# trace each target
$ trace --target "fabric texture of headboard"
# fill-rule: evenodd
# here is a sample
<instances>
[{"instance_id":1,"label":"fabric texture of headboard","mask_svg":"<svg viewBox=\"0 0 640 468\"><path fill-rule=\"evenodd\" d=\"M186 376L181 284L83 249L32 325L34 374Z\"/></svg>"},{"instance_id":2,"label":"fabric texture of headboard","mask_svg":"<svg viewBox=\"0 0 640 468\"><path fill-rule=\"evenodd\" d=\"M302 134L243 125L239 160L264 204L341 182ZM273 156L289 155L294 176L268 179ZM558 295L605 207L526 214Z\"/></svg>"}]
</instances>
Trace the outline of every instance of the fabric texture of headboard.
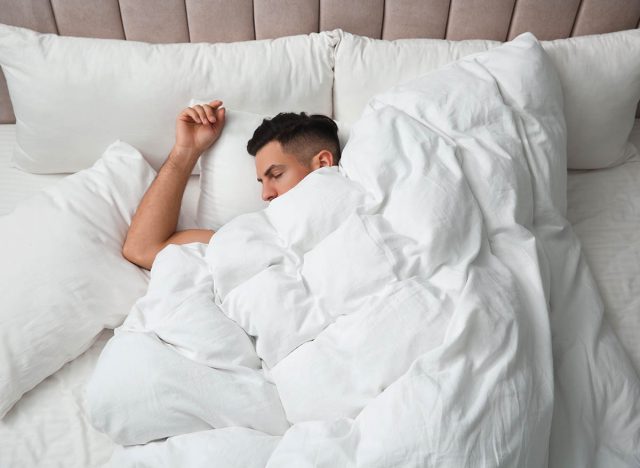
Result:
<instances>
[{"instance_id":1,"label":"fabric texture of headboard","mask_svg":"<svg viewBox=\"0 0 640 468\"><path fill-rule=\"evenodd\" d=\"M640 0L320 0L0 0L0 23L24 27L41 32L72 36L123 39L159 43L182 42L227 42L271 38L340 28L351 33L382 39L417 38L508 40L525 31L531 31L541 40L610 32L640 27ZM15 121L4 77L0 71L0 123L11 123Z\"/></svg>"}]
</instances>

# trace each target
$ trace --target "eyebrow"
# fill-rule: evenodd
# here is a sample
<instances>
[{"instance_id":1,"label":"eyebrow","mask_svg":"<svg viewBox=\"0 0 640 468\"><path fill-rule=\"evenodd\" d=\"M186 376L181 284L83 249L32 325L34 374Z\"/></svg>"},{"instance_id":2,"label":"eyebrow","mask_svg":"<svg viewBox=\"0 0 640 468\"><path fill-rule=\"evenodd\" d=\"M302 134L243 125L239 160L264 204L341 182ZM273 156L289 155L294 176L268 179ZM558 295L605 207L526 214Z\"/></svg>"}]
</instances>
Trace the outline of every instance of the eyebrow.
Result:
<instances>
[{"instance_id":1,"label":"eyebrow","mask_svg":"<svg viewBox=\"0 0 640 468\"><path fill-rule=\"evenodd\" d=\"M273 171L273 170L283 168L286 166L283 164L272 164L272 165L268 167L266 171L264 172L263 177L270 177ZM257 178L258 183L259 182L263 182L261 178Z\"/></svg>"}]
</instances>

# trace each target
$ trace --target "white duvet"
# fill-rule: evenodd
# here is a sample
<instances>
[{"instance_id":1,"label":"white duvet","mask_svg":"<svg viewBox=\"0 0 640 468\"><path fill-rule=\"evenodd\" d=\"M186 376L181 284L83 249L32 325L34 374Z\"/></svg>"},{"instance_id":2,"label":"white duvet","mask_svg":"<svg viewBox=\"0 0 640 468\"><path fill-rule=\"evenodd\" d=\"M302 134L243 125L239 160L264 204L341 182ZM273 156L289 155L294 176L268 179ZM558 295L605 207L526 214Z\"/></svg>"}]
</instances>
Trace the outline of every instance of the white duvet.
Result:
<instances>
[{"instance_id":1,"label":"white duvet","mask_svg":"<svg viewBox=\"0 0 640 468\"><path fill-rule=\"evenodd\" d=\"M124 447L114 453L113 466L346 467L503 466L526 467L638 466L640 462L640 383L620 345L603 318L601 300L565 214L566 180L566 137L560 85L554 69L533 36L525 34L510 43L460 61L374 98L352 131L340 168L320 168L261 212L240 216L219 230L208 245L168 246L155 260L149 289L105 348L88 389L92 422Z\"/></svg>"}]
</instances>

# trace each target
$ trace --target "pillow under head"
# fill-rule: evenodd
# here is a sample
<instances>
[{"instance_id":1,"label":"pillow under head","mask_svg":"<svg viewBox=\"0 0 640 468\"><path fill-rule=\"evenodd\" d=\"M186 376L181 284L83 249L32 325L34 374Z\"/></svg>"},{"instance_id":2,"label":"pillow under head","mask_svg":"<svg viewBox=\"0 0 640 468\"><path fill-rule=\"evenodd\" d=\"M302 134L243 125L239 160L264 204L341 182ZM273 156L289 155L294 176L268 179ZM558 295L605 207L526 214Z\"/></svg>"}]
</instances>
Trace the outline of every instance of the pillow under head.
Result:
<instances>
[{"instance_id":1,"label":"pillow under head","mask_svg":"<svg viewBox=\"0 0 640 468\"><path fill-rule=\"evenodd\" d=\"M201 156L200 194L197 213L197 222L200 227L217 230L223 225L238 215L263 209L268 205L261 197L261 186L256 177L255 166L255 158L247 152L247 142L266 116L227 109L225 113L225 126L219 138L210 149Z\"/></svg>"},{"instance_id":2,"label":"pillow under head","mask_svg":"<svg viewBox=\"0 0 640 468\"><path fill-rule=\"evenodd\" d=\"M225 125L220 137L209 150L202 155L199 162L201 167L200 184L200 194L197 213L198 227L217 230L229 221L239 215L264 209L269 204L261 199L261 186L257 179L254 157L247 152L247 144L256 129L264 120L273 117L258 114L226 109ZM345 146L348 136L345 126L339 125L338 135L341 147ZM191 100L190 105L206 101L206 99Z\"/></svg>"}]
</instances>

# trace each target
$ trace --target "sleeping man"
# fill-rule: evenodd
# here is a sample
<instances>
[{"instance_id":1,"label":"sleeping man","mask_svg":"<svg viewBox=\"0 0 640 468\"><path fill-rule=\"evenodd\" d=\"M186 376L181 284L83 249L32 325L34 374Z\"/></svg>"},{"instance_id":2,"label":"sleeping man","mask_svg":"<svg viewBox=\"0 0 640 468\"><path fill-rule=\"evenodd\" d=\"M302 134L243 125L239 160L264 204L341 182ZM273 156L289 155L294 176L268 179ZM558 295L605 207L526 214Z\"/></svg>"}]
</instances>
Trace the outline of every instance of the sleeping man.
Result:
<instances>
[{"instance_id":1,"label":"sleeping man","mask_svg":"<svg viewBox=\"0 0 640 468\"><path fill-rule=\"evenodd\" d=\"M215 100L209 103L186 108L177 116L175 145L154 181L145 194L134 216L123 247L123 254L129 261L146 269L150 269L158 252L170 244L185 244L195 242L208 243L215 231L204 229L193 229L175 232L183 194L188 180L199 157L219 138L225 124L225 110L222 106L222 101ZM336 124L327 116L289 113L281 113L272 119L263 121L247 145L248 152L255 157L257 179L262 185L262 199L270 201L283 194L295 186L308 174L321 167L337 165L340 157L340 149Z\"/></svg>"},{"instance_id":2,"label":"sleeping man","mask_svg":"<svg viewBox=\"0 0 640 468\"><path fill-rule=\"evenodd\" d=\"M186 184L200 155L219 138L225 123L225 111L220 100L184 109L178 116L175 146L144 196L132 221L123 249L124 257L147 270L154 267L147 294L136 302L124 324L118 328L103 350L87 390L88 408L92 424L120 445L135 445L166 437L219 427L244 426L275 435L281 434L289 427L275 386L265 375L250 337L221 311L213 301L213 279L203 255L214 231L204 229L195 229L176 232L181 201ZM255 158L257 177L262 184L262 199L270 201L290 190L315 169L335 165L341 157L336 124L326 116L284 113L262 123L248 143L248 150Z\"/></svg>"}]
</instances>

